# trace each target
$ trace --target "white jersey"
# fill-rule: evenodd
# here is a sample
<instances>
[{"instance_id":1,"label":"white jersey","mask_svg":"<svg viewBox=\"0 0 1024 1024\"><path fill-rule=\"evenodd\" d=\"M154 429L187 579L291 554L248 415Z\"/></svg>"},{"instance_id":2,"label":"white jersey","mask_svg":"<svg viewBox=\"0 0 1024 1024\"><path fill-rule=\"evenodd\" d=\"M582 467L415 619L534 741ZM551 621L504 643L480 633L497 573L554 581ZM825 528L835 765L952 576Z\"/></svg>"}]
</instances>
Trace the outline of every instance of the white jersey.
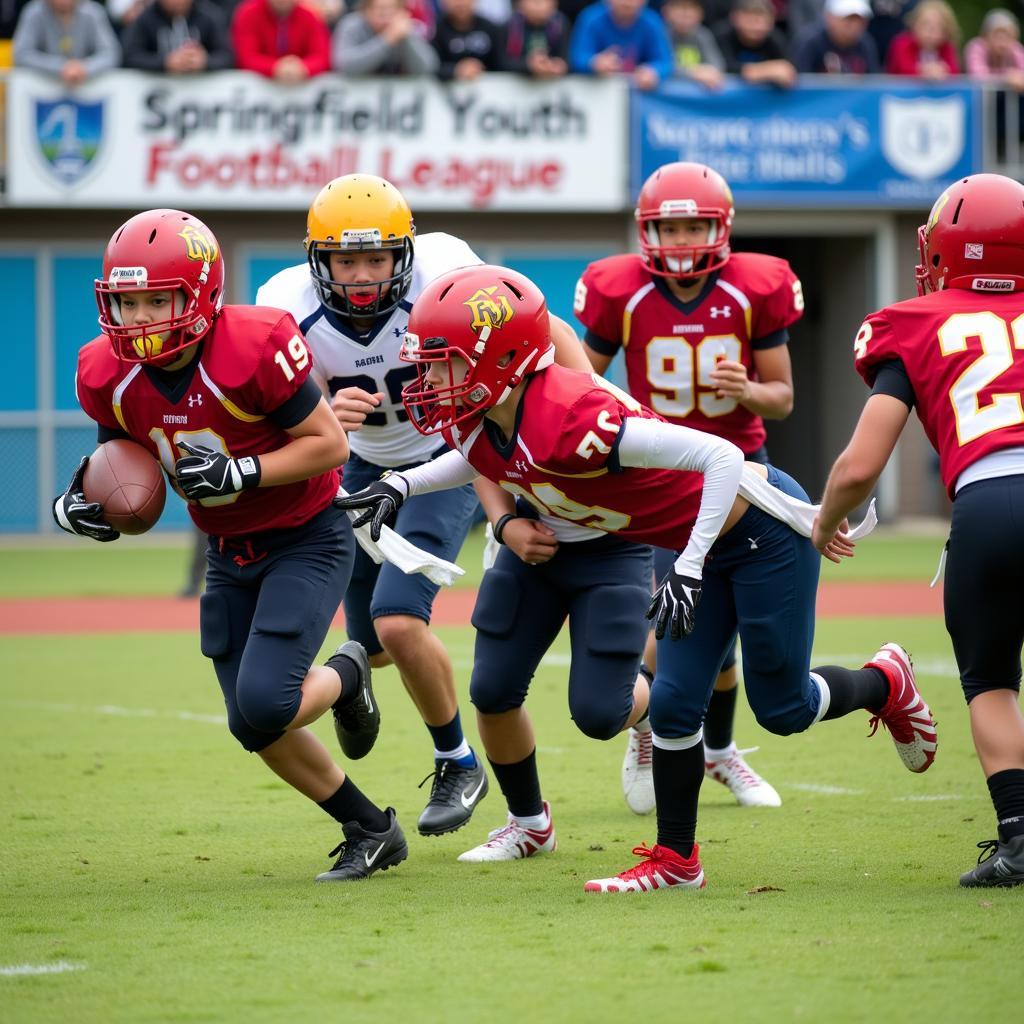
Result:
<instances>
[{"instance_id":1,"label":"white jersey","mask_svg":"<svg viewBox=\"0 0 1024 1024\"><path fill-rule=\"evenodd\" d=\"M351 448L363 460L386 468L426 461L439 445L438 437L422 436L410 422L401 402L401 391L416 375L415 367L399 359L412 305L427 284L442 274L461 267L483 263L463 240L439 231L416 238L411 286L399 306L389 315L378 319L369 333L360 336L349 323L321 304L306 263L280 271L258 289L255 304L280 308L292 314L306 338L313 355L312 376L327 396L349 386L384 395L379 407L367 416L361 429L348 435Z\"/></svg>"}]
</instances>

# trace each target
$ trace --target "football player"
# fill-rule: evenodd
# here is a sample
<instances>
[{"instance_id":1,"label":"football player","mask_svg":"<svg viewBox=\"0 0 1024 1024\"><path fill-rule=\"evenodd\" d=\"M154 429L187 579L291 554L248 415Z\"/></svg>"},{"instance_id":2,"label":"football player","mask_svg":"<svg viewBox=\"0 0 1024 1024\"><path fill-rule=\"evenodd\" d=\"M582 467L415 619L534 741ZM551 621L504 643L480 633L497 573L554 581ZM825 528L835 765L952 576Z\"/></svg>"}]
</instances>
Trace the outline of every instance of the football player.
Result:
<instances>
[{"instance_id":1,"label":"football player","mask_svg":"<svg viewBox=\"0 0 1024 1024\"><path fill-rule=\"evenodd\" d=\"M576 287L575 312L586 328L585 349L596 371L603 373L621 348L630 393L669 421L722 436L739 447L747 460L767 464L764 420L788 417L793 405L793 387L787 329L801 317L804 306L801 285L785 260L757 253L730 253L734 209L731 190L720 174L703 164L679 162L663 165L648 178L640 191L635 213L641 254L616 255L590 264ZM726 654L708 708L704 734L706 775L726 785L742 806L780 806L778 792L748 765L732 740L737 688L735 643ZM650 780L650 732L646 722L630 732L622 780L628 806L641 815L653 809L653 790ZM662 549L655 551L656 578L663 578L678 552ZM647 662L654 667L655 644L648 645Z\"/></svg>"},{"instance_id":2,"label":"football player","mask_svg":"<svg viewBox=\"0 0 1024 1024\"><path fill-rule=\"evenodd\" d=\"M352 454L343 474L347 491L358 491L388 471L423 464L447 449L441 437L421 435L409 421L400 396L416 370L398 358L412 305L427 283L447 271L481 262L465 242L442 232L416 237L411 210L398 189L383 178L355 173L330 181L313 200L307 217L306 262L278 273L258 290L257 302L288 310L300 325L314 355L314 375L348 436ZM489 789L485 769L463 735L450 656L429 626L437 586L421 575L407 575L390 564L378 566L359 548L345 603L347 633L365 647L375 668L394 663L433 740L434 771L430 797L417 825L422 835L440 835L463 827ZM418 497L407 504L394 526L399 534L447 561L456 558L471 525L478 501L469 486ZM579 347L572 330L559 322L555 330L568 351ZM581 350L575 358L585 365Z\"/></svg>"},{"instance_id":3,"label":"football player","mask_svg":"<svg viewBox=\"0 0 1024 1024\"><path fill-rule=\"evenodd\" d=\"M660 649L650 700L658 835L654 847L637 847L640 863L615 876L586 883L588 892L640 891L705 884L695 837L698 795L704 774L702 720L719 667L739 626L750 703L761 725L780 736L805 730L818 721L865 708L891 731L899 756L910 770L924 772L934 760L935 726L915 683L909 658L898 644L886 644L859 671L830 666L809 670L819 558L809 540L776 517L786 513L786 495L806 503L802 487L772 466L743 465L742 452L727 440L666 421L599 377L555 364L544 297L530 280L507 268L485 266L447 273L424 289L412 312L403 355L419 372L402 394L410 419L425 436L444 436L453 450L426 464L394 474L335 504L346 509L363 509L374 533L416 495L465 485L481 474L518 497L520 514L539 518L564 547L616 537L681 551L649 604ZM523 702L546 643L513 629L524 603L543 600L543 591L508 571L514 560L507 558L484 576L473 618L479 634L471 690L484 743L511 812L507 823L464 860L509 859L552 851L555 843L550 807L541 797L532 730ZM639 712L624 673L617 693L590 692L602 720L624 726ZM569 627L597 652L617 650L615 632L589 613ZM743 471L756 481L769 514L736 493ZM496 844L512 856L485 856ZM640 586L635 600L647 603L647 590Z\"/></svg>"},{"instance_id":4,"label":"football player","mask_svg":"<svg viewBox=\"0 0 1024 1024\"><path fill-rule=\"evenodd\" d=\"M358 789L307 726L330 709L344 754L353 760L367 754L377 738L379 723L366 652L357 642L343 643L324 666L311 667L351 575L354 542L348 518L331 505L338 488L337 468L348 456L346 435L312 379L310 350L292 317L277 309L223 305L225 274L220 246L210 229L190 214L172 210L151 210L132 217L115 232L105 251L102 279L95 282L102 334L80 349L76 389L81 407L98 425L100 443L117 438L130 438L158 457L175 488L186 498L194 524L209 536L206 590L200 605L201 650L212 661L224 697L230 731L242 746L343 826L336 864L317 881L344 881L365 878L407 858L407 845L393 809L382 810ZM86 501L81 489L87 456L54 506L55 520L66 531L107 542L120 536L103 519L100 505Z\"/></svg>"},{"instance_id":5,"label":"football player","mask_svg":"<svg viewBox=\"0 0 1024 1024\"><path fill-rule=\"evenodd\" d=\"M917 274L919 296L868 315L854 341L855 367L872 390L848 445L833 466L813 533L814 544L833 561L850 548L841 528L846 514L870 494L914 408L939 458L941 475L953 504L944 583L945 622L952 642L968 708L975 747L995 809L998 838L982 842L978 865L960 876L961 887L1009 886L1024 883L1024 723L1018 702L1024 634L1024 546L1020 526L1024 497L1024 242L1024 185L1002 175L978 174L958 181L941 194L918 233L920 258Z\"/></svg>"}]
</instances>

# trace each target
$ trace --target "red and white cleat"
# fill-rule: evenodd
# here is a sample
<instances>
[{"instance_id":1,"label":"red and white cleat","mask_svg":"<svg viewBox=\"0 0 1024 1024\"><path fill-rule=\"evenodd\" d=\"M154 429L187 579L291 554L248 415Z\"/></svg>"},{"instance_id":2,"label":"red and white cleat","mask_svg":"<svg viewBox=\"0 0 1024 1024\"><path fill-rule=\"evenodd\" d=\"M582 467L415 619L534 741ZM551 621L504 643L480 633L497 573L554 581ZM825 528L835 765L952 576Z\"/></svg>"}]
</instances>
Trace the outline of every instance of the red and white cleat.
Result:
<instances>
[{"instance_id":1,"label":"red and white cleat","mask_svg":"<svg viewBox=\"0 0 1024 1024\"><path fill-rule=\"evenodd\" d=\"M539 830L523 827L510 813L507 825L490 832L486 842L459 855L458 861L473 863L516 860L554 851L557 845L549 804L545 800L543 807L548 823L545 829Z\"/></svg>"},{"instance_id":2,"label":"red and white cleat","mask_svg":"<svg viewBox=\"0 0 1024 1024\"><path fill-rule=\"evenodd\" d=\"M732 792L740 806L780 807L782 803L780 796L773 786L761 777L745 760L742 755L751 751L740 751L733 745L725 757L705 760L705 776L726 786Z\"/></svg>"},{"instance_id":3,"label":"red and white cleat","mask_svg":"<svg viewBox=\"0 0 1024 1024\"><path fill-rule=\"evenodd\" d=\"M623 892L645 892L672 887L683 888L704 888L705 878L699 859L699 847L695 844L690 858L684 859L674 851L656 844L652 849L643 844L633 849L634 855L644 858L639 864L612 877L588 881L584 887L586 892L618 893Z\"/></svg>"},{"instance_id":4,"label":"red and white cleat","mask_svg":"<svg viewBox=\"0 0 1024 1024\"><path fill-rule=\"evenodd\" d=\"M884 644L865 667L873 667L883 671L890 683L890 694L884 706L870 719L871 735L875 733L880 722L889 731L901 760L910 771L917 773L925 772L934 761L937 744L936 724L930 710L917 689L911 656L897 643Z\"/></svg>"}]
</instances>

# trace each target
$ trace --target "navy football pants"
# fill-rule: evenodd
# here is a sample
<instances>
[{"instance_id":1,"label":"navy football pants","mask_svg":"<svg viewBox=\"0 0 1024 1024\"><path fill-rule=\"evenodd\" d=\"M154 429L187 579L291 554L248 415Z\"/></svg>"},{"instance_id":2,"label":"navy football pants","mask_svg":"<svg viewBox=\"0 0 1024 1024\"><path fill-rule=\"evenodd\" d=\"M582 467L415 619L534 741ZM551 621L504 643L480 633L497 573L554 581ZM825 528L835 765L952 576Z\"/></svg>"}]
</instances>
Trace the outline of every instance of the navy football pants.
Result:
<instances>
[{"instance_id":1,"label":"navy football pants","mask_svg":"<svg viewBox=\"0 0 1024 1024\"><path fill-rule=\"evenodd\" d=\"M205 592L200 605L201 652L212 661L224 696L230 731L246 750L258 752L277 740L296 715L301 701L301 684L318 653L346 589L352 570L354 537L346 514L330 505L301 527L255 534L247 538L210 538Z\"/></svg>"},{"instance_id":2,"label":"navy football pants","mask_svg":"<svg viewBox=\"0 0 1024 1024\"><path fill-rule=\"evenodd\" d=\"M650 717L655 734L664 738L681 738L695 735L701 727L715 681L738 630L742 645L744 685L749 703L759 723L770 732L784 735L805 730L817 719L821 697L809 674L820 558L810 541L752 505L732 529L713 545L703 570L703 590L693 633L677 642L667 638L658 642L657 672L652 692ZM786 474L769 466L768 482L786 493L808 501L804 488Z\"/></svg>"},{"instance_id":3,"label":"navy football pants","mask_svg":"<svg viewBox=\"0 0 1024 1024\"><path fill-rule=\"evenodd\" d=\"M360 642L371 655L383 650L373 625L373 620L388 615L409 615L430 623L433 602L439 588L421 573L408 575L389 563L376 564L361 548L357 548L351 582L344 599L347 632L350 637ZM411 543L441 558L452 561L457 557L471 525L478 504L473 486L467 486L412 497L403 504L395 525L396 532ZM381 477L386 469L361 459L353 453L344 468L343 487L350 493L363 489Z\"/></svg>"},{"instance_id":4,"label":"navy football pants","mask_svg":"<svg viewBox=\"0 0 1024 1024\"><path fill-rule=\"evenodd\" d=\"M541 565L527 565L508 548L502 547L494 566L485 573L471 620L477 632L470 695L474 706L485 715L505 712L523 705L536 669L568 618L571 646L568 693L570 715L584 735L607 740L620 733L632 708L634 686L648 629L645 613L650 602L651 548L608 536L589 541L561 544L553 559Z\"/></svg>"}]
</instances>

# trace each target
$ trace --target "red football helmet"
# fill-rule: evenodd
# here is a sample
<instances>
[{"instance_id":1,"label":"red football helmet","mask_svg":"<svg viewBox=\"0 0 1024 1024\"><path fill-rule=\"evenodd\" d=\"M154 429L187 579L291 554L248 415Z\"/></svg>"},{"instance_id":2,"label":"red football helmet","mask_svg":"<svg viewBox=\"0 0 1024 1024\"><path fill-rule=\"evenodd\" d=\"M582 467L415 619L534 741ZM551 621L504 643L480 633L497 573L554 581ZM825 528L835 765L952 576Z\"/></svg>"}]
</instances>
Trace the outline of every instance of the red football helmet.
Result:
<instances>
[{"instance_id":1,"label":"red football helmet","mask_svg":"<svg viewBox=\"0 0 1024 1024\"><path fill-rule=\"evenodd\" d=\"M124 361L164 365L175 360L182 350L199 342L210 329L223 303L224 269L220 248L214 235L200 220L180 210L158 209L137 214L120 227L111 238L104 255L103 278L94 281L101 329L110 339L114 352ZM125 292L172 291L172 314L169 319L138 326L124 325L119 299Z\"/></svg>"},{"instance_id":2,"label":"red football helmet","mask_svg":"<svg viewBox=\"0 0 1024 1024\"><path fill-rule=\"evenodd\" d=\"M655 275L680 279L702 276L724 266L730 257L729 243L734 214L733 200L730 188L724 178L708 166L690 162L674 162L662 166L646 180L640 191L635 212L642 258L648 269ZM698 246L682 245L665 246L661 244L658 228L659 221L680 218L709 220L711 225L707 244Z\"/></svg>"},{"instance_id":3,"label":"red football helmet","mask_svg":"<svg viewBox=\"0 0 1024 1024\"><path fill-rule=\"evenodd\" d=\"M1024 186L1015 180L998 174L980 173L959 180L944 191L936 201L926 223L918 229L920 262L915 269L919 294L951 288L990 292L1008 292L1024 289Z\"/></svg>"},{"instance_id":4,"label":"red football helmet","mask_svg":"<svg viewBox=\"0 0 1024 1024\"><path fill-rule=\"evenodd\" d=\"M539 289L526 276L504 267L484 265L461 268L437 278L427 286L415 302L409 321L401 359L416 364L418 377L403 389L403 404L413 424L423 434L434 434L452 426L478 420L487 410L503 402L524 377L551 364L555 360L546 301ZM426 379L433 366L440 363L448 384L436 386ZM468 367L460 379L461 368L452 365L455 356Z\"/></svg>"}]
</instances>

